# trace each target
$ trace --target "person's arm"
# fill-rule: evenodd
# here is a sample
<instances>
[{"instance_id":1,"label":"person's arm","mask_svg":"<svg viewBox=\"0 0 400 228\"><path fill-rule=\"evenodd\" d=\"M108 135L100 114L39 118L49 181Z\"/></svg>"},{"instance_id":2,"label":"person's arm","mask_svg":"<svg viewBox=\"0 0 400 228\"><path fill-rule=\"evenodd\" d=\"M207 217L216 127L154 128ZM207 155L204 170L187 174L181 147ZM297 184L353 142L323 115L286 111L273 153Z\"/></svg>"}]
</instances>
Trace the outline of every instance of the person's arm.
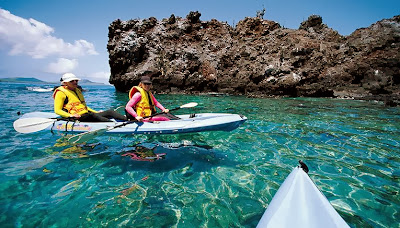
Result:
<instances>
[{"instance_id":1,"label":"person's arm","mask_svg":"<svg viewBox=\"0 0 400 228\"><path fill-rule=\"evenodd\" d=\"M141 96L140 92L136 92L132 97L127 104L125 108L127 112L131 115L136 118L138 116L133 107L135 107L136 104L141 100Z\"/></svg>"},{"instance_id":2,"label":"person's arm","mask_svg":"<svg viewBox=\"0 0 400 228\"><path fill-rule=\"evenodd\" d=\"M63 117L71 117L71 114L63 110L64 102L66 98L66 96L62 91L61 93L60 91L56 93L54 100L54 112L59 115Z\"/></svg>"},{"instance_id":3,"label":"person's arm","mask_svg":"<svg viewBox=\"0 0 400 228\"><path fill-rule=\"evenodd\" d=\"M155 106L157 107L162 111L166 113L170 112L169 111L169 109L164 108L161 104L161 102L160 104L152 94L152 98Z\"/></svg>"}]
</instances>

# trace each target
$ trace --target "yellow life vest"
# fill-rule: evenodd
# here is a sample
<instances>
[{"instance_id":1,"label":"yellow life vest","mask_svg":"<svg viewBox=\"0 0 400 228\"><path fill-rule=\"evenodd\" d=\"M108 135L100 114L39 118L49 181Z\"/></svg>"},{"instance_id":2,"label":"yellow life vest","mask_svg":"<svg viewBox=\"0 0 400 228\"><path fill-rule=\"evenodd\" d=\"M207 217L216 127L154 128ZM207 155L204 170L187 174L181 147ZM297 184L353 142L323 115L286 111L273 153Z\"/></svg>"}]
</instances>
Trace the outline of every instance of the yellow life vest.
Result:
<instances>
[{"instance_id":1,"label":"yellow life vest","mask_svg":"<svg viewBox=\"0 0 400 228\"><path fill-rule=\"evenodd\" d=\"M68 100L65 104L64 102L63 110L64 108L68 113L73 114L77 114L77 113L81 115L89 112L84 99L83 95L79 89L77 89L74 91L68 89L62 86L60 86L55 90L53 94L53 98L55 98L56 93L60 91L64 93L66 96Z\"/></svg>"},{"instance_id":2,"label":"yellow life vest","mask_svg":"<svg viewBox=\"0 0 400 228\"><path fill-rule=\"evenodd\" d=\"M129 99L131 99L136 92L140 92L141 96L141 100L136 104L134 108L137 114L142 117L149 116L154 113L156 112L156 111L152 97L152 96L151 92L146 92L145 90L138 86L133 86L129 92Z\"/></svg>"}]
</instances>

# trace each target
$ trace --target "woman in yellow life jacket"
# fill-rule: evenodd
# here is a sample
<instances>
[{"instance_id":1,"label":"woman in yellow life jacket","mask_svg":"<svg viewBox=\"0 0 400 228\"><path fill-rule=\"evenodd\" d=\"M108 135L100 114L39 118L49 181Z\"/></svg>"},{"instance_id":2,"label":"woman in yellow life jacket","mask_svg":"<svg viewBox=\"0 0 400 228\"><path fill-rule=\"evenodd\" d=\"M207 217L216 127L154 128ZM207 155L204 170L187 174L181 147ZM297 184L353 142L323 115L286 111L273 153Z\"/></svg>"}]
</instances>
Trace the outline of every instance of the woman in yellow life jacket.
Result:
<instances>
[{"instance_id":1,"label":"woman in yellow life jacket","mask_svg":"<svg viewBox=\"0 0 400 228\"><path fill-rule=\"evenodd\" d=\"M117 120L127 120L126 117L111 109L103 112L98 112L92 109L87 106L85 100L81 91L78 87L78 81L81 80L71 73L67 73L62 76L61 81L61 86L55 89L53 94L54 102L54 112L59 115L63 117L71 117L76 119L82 122L108 122L112 121L111 118Z\"/></svg>"},{"instance_id":2,"label":"woman in yellow life jacket","mask_svg":"<svg viewBox=\"0 0 400 228\"><path fill-rule=\"evenodd\" d=\"M138 86L133 86L129 93L129 97L130 99L125 108L127 118L131 120L144 121L167 121L171 119L167 117L168 115L169 109L164 108L155 98L150 91L152 86L152 82L149 76L143 76ZM144 117L149 116L157 112L155 108L156 106L166 114L144 119Z\"/></svg>"}]
</instances>

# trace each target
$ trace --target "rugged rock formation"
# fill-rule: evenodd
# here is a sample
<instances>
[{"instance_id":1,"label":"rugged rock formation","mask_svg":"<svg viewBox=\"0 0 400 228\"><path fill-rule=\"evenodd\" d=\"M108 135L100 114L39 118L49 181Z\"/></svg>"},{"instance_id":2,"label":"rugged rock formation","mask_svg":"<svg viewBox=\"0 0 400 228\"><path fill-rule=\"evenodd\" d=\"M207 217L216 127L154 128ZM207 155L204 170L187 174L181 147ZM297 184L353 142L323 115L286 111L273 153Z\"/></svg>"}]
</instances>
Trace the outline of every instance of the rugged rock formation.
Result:
<instances>
[{"instance_id":1,"label":"rugged rock formation","mask_svg":"<svg viewBox=\"0 0 400 228\"><path fill-rule=\"evenodd\" d=\"M111 70L110 82L118 91L126 91L138 83L141 76L148 73L152 76L156 93L205 93L210 92L256 96L283 96L352 97L360 99L387 99L397 104L400 96L400 16L380 21L367 28L358 29L349 36L342 36L324 24L320 16L313 15L301 24L298 30L282 28L278 23L258 18L246 18L238 23L235 28L218 20L200 21L200 12L190 12L185 19L171 15L170 18L159 21L153 17L144 20L114 21L109 27L109 41L107 45Z\"/></svg>"}]
</instances>

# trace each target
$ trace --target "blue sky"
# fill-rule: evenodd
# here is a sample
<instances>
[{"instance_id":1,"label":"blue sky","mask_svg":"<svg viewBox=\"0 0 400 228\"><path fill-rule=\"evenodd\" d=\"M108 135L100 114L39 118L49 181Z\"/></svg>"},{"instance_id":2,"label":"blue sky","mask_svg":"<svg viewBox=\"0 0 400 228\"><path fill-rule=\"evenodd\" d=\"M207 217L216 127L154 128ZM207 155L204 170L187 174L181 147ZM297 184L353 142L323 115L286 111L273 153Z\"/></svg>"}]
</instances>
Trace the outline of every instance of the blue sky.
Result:
<instances>
[{"instance_id":1,"label":"blue sky","mask_svg":"<svg viewBox=\"0 0 400 228\"><path fill-rule=\"evenodd\" d=\"M153 16L160 20L173 14L184 18L191 11L199 11L202 15L200 19L205 22L214 19L227 22L232 25L247 17L255 17L257 10L266 9L264 19L275 21L287 28L297 29L302 21L306 20L310 15L315 14L322 16L323 22L343 35L348 35L358 28L367 27L379 20L392 17L400 14L400 0L394 0L334 0L245 0L241 1L233 0L208 0L194 1L172 0L150 0L146 1L126 0L70 0L66 1L50 0L0 0L0 77L34 77L47 81L58 81L63 72L72 72L80 77L99 82L108 82L109 73L108 54L106 48L108 40L108 25L115 20L144 19Z\"/></svg>"}]
</instances>

